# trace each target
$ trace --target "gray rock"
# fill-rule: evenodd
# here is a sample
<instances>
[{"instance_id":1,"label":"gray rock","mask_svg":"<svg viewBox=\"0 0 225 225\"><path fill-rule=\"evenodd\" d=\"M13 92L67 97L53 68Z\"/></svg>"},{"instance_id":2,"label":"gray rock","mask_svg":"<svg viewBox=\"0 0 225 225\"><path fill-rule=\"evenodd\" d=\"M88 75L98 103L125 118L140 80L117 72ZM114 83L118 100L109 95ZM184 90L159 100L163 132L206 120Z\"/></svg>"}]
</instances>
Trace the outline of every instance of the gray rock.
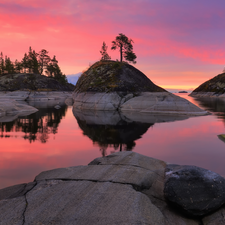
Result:
<instances>
[{"instance_id":1,"label":"gray rock","mask_svg":"<svg viewBox=\"0 0 225 225\"><path fill-rule=\"evenodd\" d=\"M168 165L166 169L165 185L164 189L164 193L167 200L172 203L178 206L185 212L190 215L195 216L202 216L216 210L220 207L225 203L225 179L219 175L211 171L201 168L193 166L188 166Z\"/></svg>"},{"instance_id":2,"label":"gray rock","mask_svg":"<svg viewBox=\"0 0 225 225\"><path fill-rule=\"evenodd\" d=\"M206 225L219 224L224 224L224 208L217 211L200 219L194 219L181 214L173 207L169 205L164 197L164 187L166 163L160 160L144 156L137 153L126 151L128 152L118 152L108 156L95 159L87 166L80 166L56 169L40 173L32 183L16 185L11 187L0 190L0 225L10 224L61 224L66 225L77 224L82 225L129 224L134 225L138 224L151 225L197 225L202 224ZM196 194L200 195L203 190L200 185L200 190L196 190L193 184L200 179L202 184L206 183L209 190L213 189L208 182L213 182L217 187L217 197L224 183L217 174L200 168L184 166L168 165L166 175L166 183L178 177L190 177L191 187L195 189L186 194L185 184L175 184L174 190L181 189L182 197L191 194L196 206L201 205ZM214 201L213 195L209 204Z\"/></svg>"},{"instance_id":3,"label":"gray rock","mask_svg":"<svg viewBox=\"0 0 225 225\"><path fill-rule=\"evenodd\" d=\"M74 104L74 101L72 97L68 97L67 99L66 97L65 103L66 105L71 106Z\"/></svg>"},{"instance_id":4,"label":"gray rock","mask_svg":"<svg viewBox=\"0 0 225 225\"><path fill-rule=\"evenodd\" d=\"M158 208L153 205L146 195L139 192L135 191L131 185L125 185L109 182L71 181L52 180L50 181L42 181L31 191L27 195L27 199L28 205L25 214L25 224L52 224L72 224L87 225L124 224L147 224L151 225L156 224L161 225L165 224L164 217Z\"/></svg>"},{"instance_id":5,"label":"gray rock","mask_svg":"<svg viewBox=\"0 0 225 225\"><path fill-rule=\"evenodd\" d=\"M0 225L23 225L24 223L24 216L23 214L26 208L26 201L24 196L20 196L20 197L9 199L0 200Z\"/></svg>"},{"instance_id":6,"label":"gray rock","mask_svg":"<svg viewBox=\"0 0 225 225\"><path fill-rule=\"evenodd\" d=\"M15 119L19 117L20 116L24 116L29 115L38 111L39 110L35 108L26 104L23 104L13 100L9 99L3 99L5 100L0 99L0 121L2 117L2 122L5 121L10 121Z\"/></svg>"},{"instance_id":7,"label":"gray rock","mask_svg":"<svg viewBox=\"0 0 225 225\"><path fill-rule=\"evenodd\" d=\"M205 216L202 220L203 224L206 225L224 225L225 223L225 209L224 207L215 212L209 215Z\"/></svg>"},{"instance_id":8,"label":"gray rock","mask_svg":"<svg viewBox=\"0 0 225 225\"><path fill-rule=\"evenodd\" d=\"M116 92L110 93L96 93L88 92L86 93L74 93L73 95L74 103L73 107L76 109L83 110L97 110L114 111L118 109L121 99L121 98Z\"/></svg>"},{"instance_id":9,"label":"gray rock","mask_svg":"<svg viewBox=\"0 0 225 225\"><path fill-rule=\"evenodd\" d=\"M144 113L166 114L170 114L191 115L204 115L208 114L207 112L201 109L187 100L171 93L165 92L157 92L153 93L149 92L145 92L140 94L141 95L133 98L132 98L121 105L121 110L122 112L127 111L134 111Z\"/></svg>"},{"instance_id":10,"label":"gray rock","mask_svg":"<svg viewBox=\"0 0 225 225\"><path fill-rule=\"evenodd\" d=\"M165 165L167 164L163 161L149 157L133 152L127 151L123 152L118 152L107 156L94 159L93 161L88 164L91 165L129 165L146 169L157 172L157 171L161 172L162 170L164 174Z\"/></svg>"},{"instance_id":11,"label":"gray rock","mask_svg":"<svg viewBox=\"0 0 225 225\"><path fill-rule=\"evenodd\" d=\"M56 109L60 109L62 107L59 105L55 105L54 108Z\"/></svg>"},{"instance_id":12,"label":"gray rock","mask_svg":"<svg viewBox=\"0 0 225 225\"><path fill-rule=\"evenodd\" d=\"M94 92L76 93L76 91L73 95L74 103L74 110L99 110L112 111L119 110L123 113L128 111L129 112L133 112L153 114L180 115L198 116L203 115L209 114L195 105L191 103L187 100L168 92L142 92L137 96L133 96L133 94L129 94L122 98L117 92L105 93L92 93Z\"/></svg>"},{"instance_id":13,"label":"gray rock","mask_svg":"<svg viewBox=\"0 0 225 225\"><path fill-rule=\"evenodd\" d=\"M15 198L18 197L23 196L35 186L36 184L35 182L31 182L27 184L26 183L12 186L5 188L0 190L0 200L7 199Z\"/></svg>"},{"instance_id":14,"label":"gray rock","mask_svg":"<svg viewBox=\"0 0 225 225\"><path fill-rule=\"evenodd\" d=\"M64 179L62 180L84 180L96 182L111 182L115 183L128 184L132 185L139 190L145 189L149 189L158 175L153 171L126 165L101 165L103 166L95 165L91 165L87 166L79 166L75 167L61 168L53 170L43 172L36 177L34 181L49 180L53 179L56 180Z\"/></svg>"}]
</instances>

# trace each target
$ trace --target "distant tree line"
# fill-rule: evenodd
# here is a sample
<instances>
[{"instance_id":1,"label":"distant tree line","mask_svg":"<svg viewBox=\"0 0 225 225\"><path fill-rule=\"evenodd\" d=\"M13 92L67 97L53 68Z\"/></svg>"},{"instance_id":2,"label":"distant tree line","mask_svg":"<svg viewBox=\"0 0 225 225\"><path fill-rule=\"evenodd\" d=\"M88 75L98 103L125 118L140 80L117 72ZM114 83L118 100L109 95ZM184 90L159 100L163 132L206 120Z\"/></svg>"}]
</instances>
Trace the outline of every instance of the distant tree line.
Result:
<instances>
[{"instance_id":1,"label":"distant tree line","mask_svg":"<svg viewBox=\"0 0 225 225\"><path fill-rule=\"evenodd\" d=\"M4 57L2 52L1 51L0 58L0 76L3 75L8 74L29 73L39 74L43 75L44 71L46 76L52 77L59 81L63 83L67 83L67 79L65 75L66 74L63 74L58 64L55 54L52 59L48 54L47 50L43 49L39 52L38 53L30 47L28 53L25 53L24 56L20 62L16 59L13 63L7 55Z\"/></svg>"}]
</instances>

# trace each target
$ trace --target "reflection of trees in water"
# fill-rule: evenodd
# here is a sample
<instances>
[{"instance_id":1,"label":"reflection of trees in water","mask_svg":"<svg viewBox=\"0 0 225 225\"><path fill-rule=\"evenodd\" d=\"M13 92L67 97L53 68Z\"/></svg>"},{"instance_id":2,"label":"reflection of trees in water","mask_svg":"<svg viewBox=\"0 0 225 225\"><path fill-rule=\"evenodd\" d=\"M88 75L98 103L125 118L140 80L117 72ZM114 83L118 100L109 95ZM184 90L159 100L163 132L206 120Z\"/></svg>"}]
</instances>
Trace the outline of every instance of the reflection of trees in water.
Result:
<instances>
[{"instance_id":1,"label":"reflection of trees in water","mask_svg":"<svg viewBox=\"0 0 225 225\"><path fill-rule=\"evenodd\" d=\"M38 140L42 142L42 143L46 143L49 138L49 134L56 134L58 130L58 126L61 120L66 114L67 109L68 107L63 105L60 109L50 108L39 109L37 113L24 117L19 118L14 121L10 122L0 122L0 130L1 134L0 136L1 138L9 136L11 136L3 133L12 132L23 132L26 134L22 137L26 140L29 140L30 143L35 141Z\"/></svg>"},{"instance_id":2,"label":"reflection of trees in water","mask_svg":"<svg viewBox=\"0 0 225 225\"><path fill-rule=\"evenodd\" d=\"M147 132L148 128L154 124L147 124L135 122L127 122L122 120L116 125L107 125L91 124L87 124L86 121L81 120L78 118L76 118L79 126L83 131L83 135L85 135L89 137L93 142L93 144L99 146L102 154L102 156L106 156L108 152L106 152L108 147L112 147L116 150L121 151L131 151L135 146L136 145L135 140L140 139L143 134Z\"/></svg>"},{"instance_id":3,"label":"reflection of trees in water","mask_svg":"<svg viewBox=\"0 0 225 225\"><path fill-rule=\"evenodd\" d=\"M225 123L225 100L219 98L213 97L209 97L207 98L194 98L195 100L199 105L201 107L208 111L212 112L214 114L220 119L222 119Z\"/></svg>"}]
</instances>

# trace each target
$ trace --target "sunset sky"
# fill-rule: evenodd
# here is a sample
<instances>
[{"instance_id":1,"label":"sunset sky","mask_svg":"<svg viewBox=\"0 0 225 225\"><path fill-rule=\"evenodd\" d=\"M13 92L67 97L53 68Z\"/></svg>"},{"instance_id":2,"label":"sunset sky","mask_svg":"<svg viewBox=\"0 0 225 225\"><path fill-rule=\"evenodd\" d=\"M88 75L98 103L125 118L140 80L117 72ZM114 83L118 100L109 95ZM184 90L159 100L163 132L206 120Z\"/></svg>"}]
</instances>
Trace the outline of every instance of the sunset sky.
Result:
<instances>
[{"instance_id":1,"label":"sunset sky","mask_svg":"<svg viewBox=\"0 0 225 225\"><path fill-rule=\"evenodd\" d=\"M86 69L91 64L100 59L100 50L104 40L109 47L108 52L112 59L119 59L119 52L111 52L111 43L119 33L123 33L134 41L134 51L137 56L137 62L134 66L143 72L156 84L167 89L187 90L195 88L205 81L222 72L225 66L225 0L219 0L103 0L0 0L0 50L13 61L16 59L21 60L25 52L31 47L38 52L42 49L48 50L50 56L56 55L62 71L67 75L77 74Z\"/></svg>"}]
</instances>

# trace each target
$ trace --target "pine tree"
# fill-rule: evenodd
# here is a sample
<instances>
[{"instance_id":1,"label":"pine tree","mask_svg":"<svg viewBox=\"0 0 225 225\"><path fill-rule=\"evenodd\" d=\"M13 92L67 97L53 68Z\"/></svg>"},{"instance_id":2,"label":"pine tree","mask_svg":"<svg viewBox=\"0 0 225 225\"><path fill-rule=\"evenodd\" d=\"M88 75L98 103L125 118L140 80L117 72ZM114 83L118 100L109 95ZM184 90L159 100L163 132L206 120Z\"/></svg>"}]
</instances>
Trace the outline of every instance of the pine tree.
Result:
<instances>
[{"instance_id":1,"label":"pine tree","mask_svg":"<svg viewBox=\"0 0 225 225\"><path fill-rule=\"evenodd\" d=\"M14 66L9 57L5 56L5 71L10 74L11 74L15 73Z\"/></svg>"},{"instance_id":2,"label":"pine tree","mask_svg":"<svg viewBox=\"0 0 225 225\"><path fill-rule=\"evenodd\" d=\"M45 67L46 69L48 65L51 60L49 56L48 55L48 51L44 49L42 49L39 53L39 59L38 59L40 67L40 74L42 74L44 70Z\"/></svg>"},{"instance_id":3,"label":"pine tree","mask_svg":"<svg viewBox=\"0 0 225 225\"><path fill-rule=\"evenodd\" d=\"M47 70L46 72L48 76L53 77L61 83L65 84L68 83L66 76L62 73L60 67L58 65L58 61L56 59L55 55L54 55L50 62L47 66Z\"/></svg>"},{"instance_id":4,"label":"pine tree","mask_svg":"<svg viewBox=\"0 0 225 225\"><path fill-rule=\"evenodd\" d=\"M21 62L21 64L23 68L24 71L22 72L26 73L28 68L29 68L28 63L28 57L27 53L25 53L23 58Z\"/></svg>"},{"instance_id":5,"label":"pine tree","mask_svg":"<svg viewBox=\"0 0 225 225\"><path fill-rule=\"evenodd\" d=\"M3 74L5 69L5 64L3 56L3 54L1 51L0 58L0 74Z\"/></svg>"},{"instance_id":6,"label":"pine tree","mask_svg":"<svg viewBox=\"0 0 225 225\"><path fill-rule=\"evenodd\" d=\"M107 51L108 45L107 47L104 41L100 52L102 56L101 59L102 60L109 60L112 58L108 55Z\"/></svg>"},{"instance_id":7,"label":"pine tree","mask_svg":"<svg viewBox=\"0 0 225 225\"><path fill-rule=\"evenodd\" d=\"M22 68L22 63L20 62L16 59L14 64L15 70L16 73L20 73L23 67Z\"/></svg>"},{"instance_id":8,"label":"pine tree","mask_svg":"<svg viewBox=\"0 0 225 225\"><path fill-rule=\"evenodd\" d=\"M132 39L128 39L128 37L121 33L116 37L116 38L113 42L112 40L112 45L111 50L117 50L115 49L119 48L120 54L120 62L122 62L124 57L126 61L129 61L135 64L136 63L135 59L137 58L134 52L133 51L133 47L132 43L133 41Z\"/></svg>"}]
</instances>

